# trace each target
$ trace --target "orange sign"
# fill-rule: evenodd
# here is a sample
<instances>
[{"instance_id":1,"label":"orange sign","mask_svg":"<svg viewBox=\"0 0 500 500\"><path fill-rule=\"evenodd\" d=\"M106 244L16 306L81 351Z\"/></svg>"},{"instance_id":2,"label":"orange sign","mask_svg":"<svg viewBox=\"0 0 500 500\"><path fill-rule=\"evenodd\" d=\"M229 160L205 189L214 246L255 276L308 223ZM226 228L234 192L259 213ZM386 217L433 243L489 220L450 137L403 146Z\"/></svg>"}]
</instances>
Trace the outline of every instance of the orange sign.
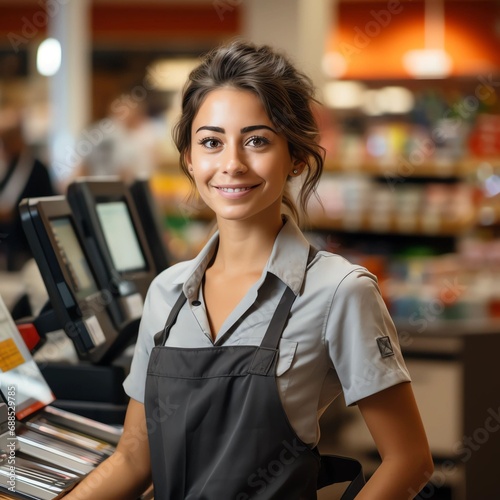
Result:
<instances>
[{"instance_id":1,"label":"orange sign","mask_svg":"<svg viewBox=\"0 0 500 500\"><path fill-rule=\"evenodd\" d=\"M25 361L16 344L13 339L8 339L0 341L0 370L4 372L8 371L16 367L25 362Z\"/></svg>"}]
</instances>

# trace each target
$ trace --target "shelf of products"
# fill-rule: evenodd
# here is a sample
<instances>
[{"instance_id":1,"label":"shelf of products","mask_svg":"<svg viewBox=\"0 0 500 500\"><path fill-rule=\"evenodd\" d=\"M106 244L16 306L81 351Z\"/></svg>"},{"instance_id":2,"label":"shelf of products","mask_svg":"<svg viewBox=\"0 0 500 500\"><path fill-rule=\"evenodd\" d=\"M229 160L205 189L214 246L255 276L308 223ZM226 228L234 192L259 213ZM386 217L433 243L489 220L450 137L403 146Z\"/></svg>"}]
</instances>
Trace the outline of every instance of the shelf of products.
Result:
<instances>
[{"instance_id":1,"label":"shelf of products","mask_svg":"<svg viewBox=\"0 0 500 500\"><path fill-rule=\"evenodd\" d=\"M421 177L438 178L436 179L454 177L461 178L474 173L477 167L477 162L474 160L460 161L456 162L443 159L440 161L426 161L418 164L413 164L401 157L390 161L384 160L377 161L373 159L361 161L342 162L328 161L325 164L325 172L344 173L359 173L391 179Z\"/></svg>"},{"instance_id":2,"label":"shelf of products","mask_svg":"<svg viewBox=\"0 0 500 500\"><path fill-rule=\"evenodd\" d=\"M456 235L463 233L475 225L478 218L478 205L480 196L474 187L464 182L445 184L435 182L422 184L407 183L395 185L391 181L370 178L369 176L357 174L341 174L335 175L329 173L324 176L318 188L318 199L313 199L308 215L314 228L325 230L360 231L382 233Z\"/></svg>"},{"instance_id":3,"label":"shelf of products","mask_svg":"<svg viewBox=\"0 0 500 500\"><path fill-rule=\"evenodd\" d=\"M470 237L458 243L457 253L430 257L413 257L393 260L388 274L389 278L382 282L383 293L392 315L398 321L407 322L419 331L427 329L430 324L447 320L496 321L500 320L500 285L496 277L500 272L500 241L496 240L486 242Z\"/></svg>"}]
</instances>

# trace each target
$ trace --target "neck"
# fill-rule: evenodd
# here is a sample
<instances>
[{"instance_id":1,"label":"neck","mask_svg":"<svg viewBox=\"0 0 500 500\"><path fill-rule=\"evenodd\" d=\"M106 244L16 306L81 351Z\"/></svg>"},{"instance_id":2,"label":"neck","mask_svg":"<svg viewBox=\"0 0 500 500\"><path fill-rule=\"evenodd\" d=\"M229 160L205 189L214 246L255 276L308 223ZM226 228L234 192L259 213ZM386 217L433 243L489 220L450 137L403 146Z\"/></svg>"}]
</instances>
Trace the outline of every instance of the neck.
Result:
<instances>
[{"instance_id":1,"label":"neck","mask_svg":"<svg viewBox=\"0 0 500 500\"><path fill-rule=\"evenodd\" d=\"M260 274L270 256L276 237L284 224L281 217L271 222L267 221L266 224L254 224L250 222L225 220L218 220L219 232L219 245L216 257L212 266L222 272L240 274L255 273Z\"/></svg>"}]
</instances>

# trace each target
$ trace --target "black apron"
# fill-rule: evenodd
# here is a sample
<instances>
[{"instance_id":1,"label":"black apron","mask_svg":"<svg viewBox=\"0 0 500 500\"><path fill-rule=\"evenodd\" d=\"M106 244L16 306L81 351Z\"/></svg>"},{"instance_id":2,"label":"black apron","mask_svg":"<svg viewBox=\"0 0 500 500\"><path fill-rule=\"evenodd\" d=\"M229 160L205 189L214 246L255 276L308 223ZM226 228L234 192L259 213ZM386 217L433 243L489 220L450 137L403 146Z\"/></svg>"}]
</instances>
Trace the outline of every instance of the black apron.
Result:
<instances>
[{"instance_id":1,"label":"black apron","mask_svg":"<svg viewBox=\"0 0 500 500\"><path fill-rule=\"evenodd\" d=\"M354 460L337 457L321 457L316 449L309 448L296 434L289 422L282 405L275 378L279 350L278 345L295 296L291 289L286 288L260 346L216 346L205 348L179 348L163 346L186 298L182 292L171 312L164 329L155 336L155 344L150 357L146 381L145 406L150 448L152 473L156 500L245 500L249 499L312 500L317 498L316 490L329 484L354 479L342 499L353 499L364 483L360 464Z\"/></svg>"}]
</instances>

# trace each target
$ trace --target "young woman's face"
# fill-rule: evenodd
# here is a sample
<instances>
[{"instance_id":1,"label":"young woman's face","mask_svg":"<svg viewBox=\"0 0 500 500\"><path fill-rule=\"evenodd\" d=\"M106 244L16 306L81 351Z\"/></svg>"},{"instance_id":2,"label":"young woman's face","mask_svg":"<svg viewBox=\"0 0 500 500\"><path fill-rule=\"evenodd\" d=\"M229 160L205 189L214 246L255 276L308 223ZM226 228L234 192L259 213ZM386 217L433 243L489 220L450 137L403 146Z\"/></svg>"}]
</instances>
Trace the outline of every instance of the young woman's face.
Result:
<instances>
[{"instance_id":1,"label":"young woman's face","mask_svg":"<svg viewBox=\"0 0 500 500\"><path fill-rule=\"evenodd\" d=\"M228 87L211 91L205 99L193 121L191 147L186 159L197 188L203 200L221 219L240 220L255 220L264 223L276 223L281 217L281 200L287 177L292 174L294 167L285 137L278 132L266 112L259 98L251 92Z\"/></svg>"}]
</instances>

